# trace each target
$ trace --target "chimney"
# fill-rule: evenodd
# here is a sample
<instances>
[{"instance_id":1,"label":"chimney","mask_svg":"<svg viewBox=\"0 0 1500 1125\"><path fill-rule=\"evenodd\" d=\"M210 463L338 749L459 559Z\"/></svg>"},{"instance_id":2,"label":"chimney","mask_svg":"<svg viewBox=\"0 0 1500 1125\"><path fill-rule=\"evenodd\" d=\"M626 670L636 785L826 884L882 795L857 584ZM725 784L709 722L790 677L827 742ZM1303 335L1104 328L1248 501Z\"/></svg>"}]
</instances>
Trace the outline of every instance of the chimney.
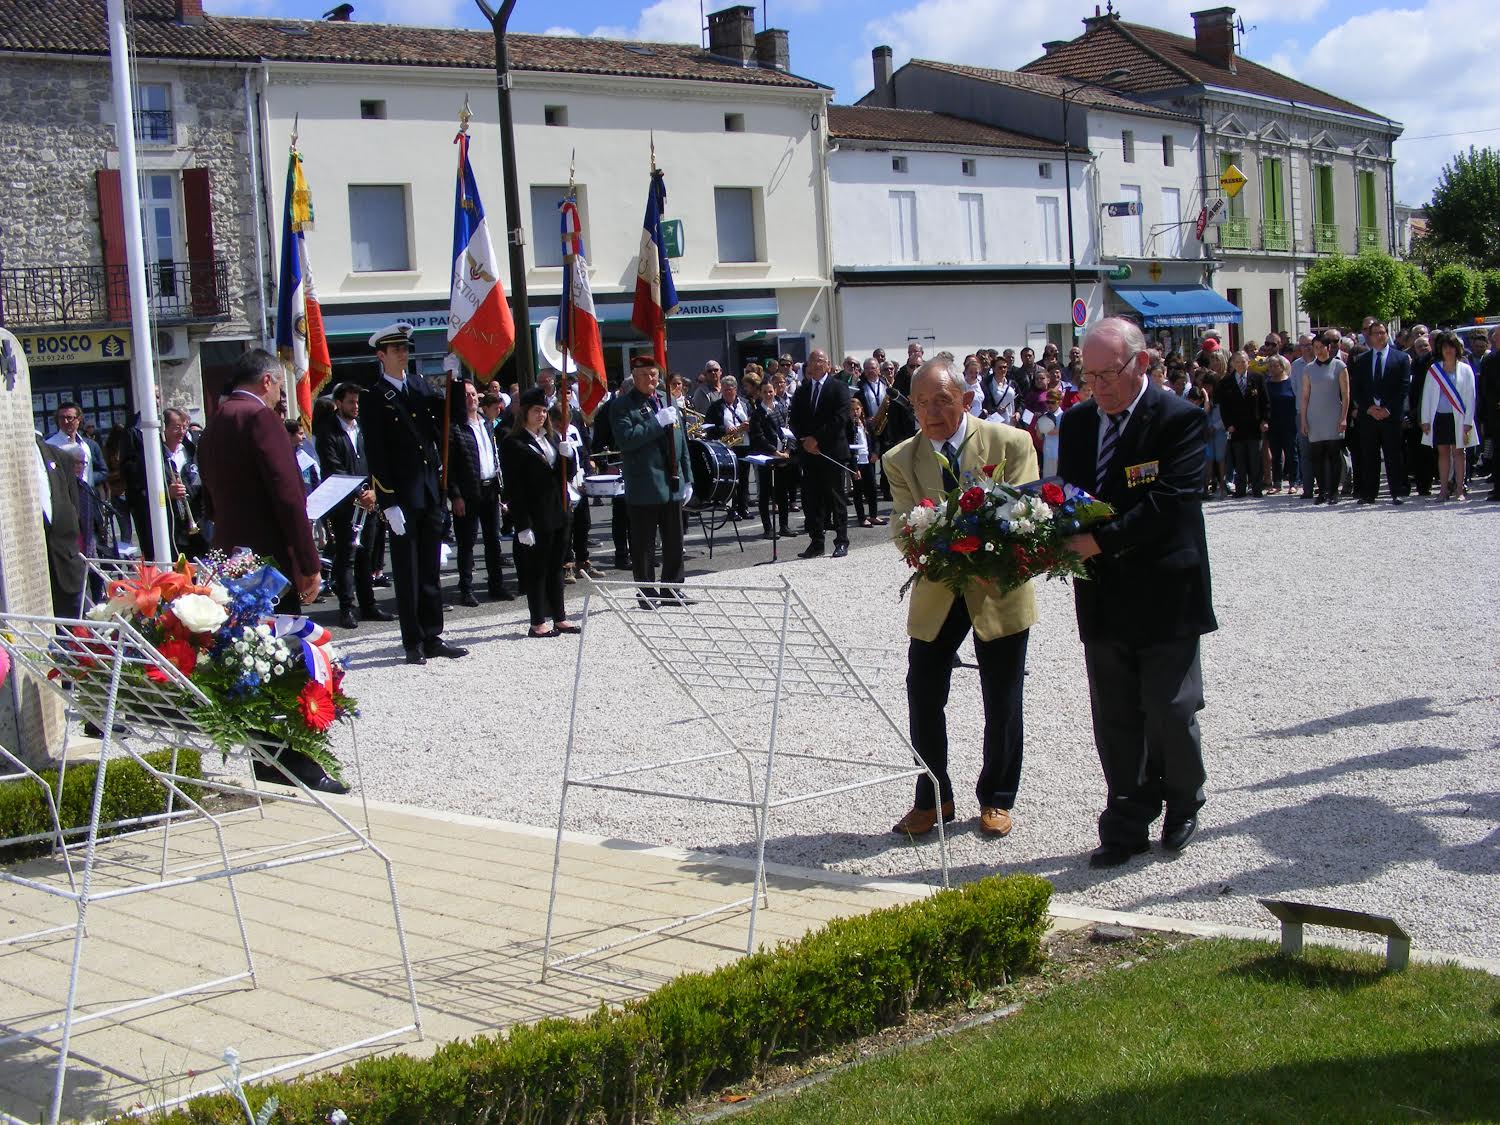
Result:
<instances>
[{"instance_id":1,"label":"chimney","mask_svg":"<svg viewBox=\"0 0 1500 1125\"><path fill-rule=\"evenodd\" d=\"M738 5L708 15L709 49L711 54L734 61L747 66L756 63L757 52L753 6Z\"/></svg>"},{"instance_id":2,"label":"chimney","mask_svg":"<svg viewBox=\"0 0 1500 1125\"><path fill-rule=\"evenodd\" d=\"M893 49L886 44L873 48L872 54L874 86L869 100L873 105L891 108L895 106L895 94L893 82Z\"/></svg>"},{"instance_id":3,"label":"chimney","mask_svg":"<svg viewBox=\"0 0 1500 1125\"><path fill-rule=\"evenodd\" d=\"M181 24L195 26L202 25L205 21L205 17L202 0L175 0L175 11L176 21Z\"/></svg>"},{"instance_id":4,"label":"chimney","mask_svg":"<svg viewBox=\"0 0 1500 1125\"><path fill-rule=\"evenodd\" d=\"M1209 62L1233 71L1235 39L1234 21L1235 9L1231 7L1221 7L1192 13L1194 24L1196 53Z\"/></svg>"},{"instance_id":5,"label":"chimney","mask_svg":"<svg viewBox=\"0 0 1500 1125\"><path fill-rule=\"evenodd\" d=\"M1053 40L1044 42L1042 45L1045 55L1050 55L1054 53L1063 46L1066 46L1069 41L1065 40Z\"/></svg>"},{"instance_id":6,"label":"chimney","mask_svg":"<svg viewBox=\"0 0 1500 1125\"><path fill-rule=\"evenodd\" d=\"M1093 17L1084 17L1083 22L1085 24L1086 34L1100 27L1105 26L1120 19L1120 14L1113 10L1112 6L1106 11L1102 13L1098 5L1096 3Z\"/></svg>"},{"instance_id":7,"label":"chimney","mask_svg":"<svg viewBox=\"0 0 1500 1125\"><path fill-rule=\"evenodd\" d=\"M776 29L767 29L755 35L755 45L757 60L761 68L785 72L789 70L789 34L786 30Z\"/></svg>"}]
</instances>

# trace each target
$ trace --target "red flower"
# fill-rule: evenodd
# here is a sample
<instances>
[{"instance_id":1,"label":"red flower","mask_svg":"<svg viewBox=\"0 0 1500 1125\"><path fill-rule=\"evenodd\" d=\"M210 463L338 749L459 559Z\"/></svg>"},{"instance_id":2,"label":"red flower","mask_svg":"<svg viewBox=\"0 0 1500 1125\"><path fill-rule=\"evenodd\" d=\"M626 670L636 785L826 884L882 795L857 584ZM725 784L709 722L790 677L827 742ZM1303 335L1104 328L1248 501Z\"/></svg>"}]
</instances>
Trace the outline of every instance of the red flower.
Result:
<instances>
[{"instance_id":1,"label":"red flower","mask_svg":"<svg viewBox=\"0 0 1500 1125\"><path fill-rule=\"evenodd\" d=\"M981 542L977 536L971 535L953 541L950 545L950 550L957 553L973 553L979 549Z\"/></svg>"},{"instance_id":2,"label":"red flower","mask_svg":"<svg viewBox=\"0 0 1500 1125\"><path fill-rule=\"evenodd\" d=\"M999 467L998 463L992 463L982 466L981 472L987 477L993 478L996 472Z\"/></svg>"},{"instance_id":3,"label":"red flower","mask_svg":"<svg viewBox=\"0 0 1500 1125\"><path fill-rule=\"evenodd\" d=\"M307 726L312 730L321 731L327 730L332 724L336 717L332 694L327 686L310 679L298 695L298 703L301 714Z\"/></svg>"},{"instance_id":4,"label":"red flower","mask_svg":"<svg viewBox=\"0 0 1500 1125\"><path fill-rule=\"evenodd\" d=\"M967 490L960 496L959 505L962 511L970 513L977 511L983 506L985 498L985 492L980 486L974 486Z\"/></svg>"},{"instance_id":5,"label":"red flower","mask_svg":"<svg viewBox=\"0 0 1500 1125\"><path fill-rule=\"evenodd\" d=\"M924 498L920 501L920 506L926 508L933 508L936 506L934 501L929 498Z\"/></svg>"},{"instance_id":6,"label":"red flower","mask_svg":"<svg viewBox=\"0 0 1500 1125\"><path fill-rule=\"evenodd\" d=\"M184 674L190 676L195 668L198 657L198 649L186 639L173 638L163 642L157 647L165 659Z\"/></svg>"},{"instance_id":7,"label":"red flower","mask_svg":"<svg viewBox=\"0 0 1500 1125\"><path fill-rule=\"evenodd\" d=\"M1054 483L1049 482L1043 485L1041 491L1041 497L1048 505L1059 506L1065 502L1065 495L1061 487Z\"/></svg>"}]
</instances>

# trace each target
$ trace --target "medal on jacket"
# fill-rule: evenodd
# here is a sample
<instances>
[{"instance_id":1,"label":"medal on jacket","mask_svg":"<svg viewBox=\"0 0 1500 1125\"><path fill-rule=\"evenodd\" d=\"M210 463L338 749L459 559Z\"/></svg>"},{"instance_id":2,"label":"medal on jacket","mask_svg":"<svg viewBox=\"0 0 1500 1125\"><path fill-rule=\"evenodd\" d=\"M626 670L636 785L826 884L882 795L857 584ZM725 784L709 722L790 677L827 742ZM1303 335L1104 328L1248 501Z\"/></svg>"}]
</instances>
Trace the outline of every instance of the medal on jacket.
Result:
<instances>
[{"instance_id":1,"label":"medal on jacket","mask_svg":"<svg viewBox=\"0 0 1500 1125\"><path fill-rule=\"evenodd\" d=\"M1127 486L1132 488L1155 482L1159 476L1159 461L1150 461L1126 467L1125 472Z\"/></svg>"}]
</instances>

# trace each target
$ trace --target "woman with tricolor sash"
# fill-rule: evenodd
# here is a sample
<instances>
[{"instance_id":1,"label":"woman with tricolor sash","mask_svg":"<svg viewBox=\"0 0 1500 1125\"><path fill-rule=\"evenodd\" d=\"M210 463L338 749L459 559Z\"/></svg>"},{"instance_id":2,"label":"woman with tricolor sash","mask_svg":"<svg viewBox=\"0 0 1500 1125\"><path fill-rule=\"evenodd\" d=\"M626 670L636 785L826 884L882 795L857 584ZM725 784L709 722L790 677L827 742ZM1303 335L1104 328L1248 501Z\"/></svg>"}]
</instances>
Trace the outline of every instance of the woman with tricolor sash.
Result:
<instances>
[{"instance_id":1,"label":"woman with tricolor sash","mask_svg":"<svg viewBox=\"0 0 1500 1125\"><path fill-rule=\"evenodd\" d=\"M1434 351L1437 357L1429 368L1421 399L1421 426L1423 444L1436 447L1440 486L1437 500L1444 501L1451 497L1459 501L1468 500L1465 477L1467 448L1479 445L1475 422L1476 392L1474 373L1464 358L1464 347L1457 334L1451 331L1441 331L1434 338Z\"/></svg>"}]
</instances>

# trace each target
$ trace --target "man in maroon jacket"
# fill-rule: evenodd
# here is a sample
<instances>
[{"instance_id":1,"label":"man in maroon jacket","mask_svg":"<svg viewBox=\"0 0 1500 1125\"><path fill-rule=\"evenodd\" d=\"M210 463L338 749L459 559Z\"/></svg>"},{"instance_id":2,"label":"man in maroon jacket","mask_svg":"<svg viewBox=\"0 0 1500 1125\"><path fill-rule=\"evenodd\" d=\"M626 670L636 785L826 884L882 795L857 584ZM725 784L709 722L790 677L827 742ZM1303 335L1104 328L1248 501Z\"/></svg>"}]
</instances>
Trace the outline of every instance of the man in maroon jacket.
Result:
<instances>
[{"instance_id":1,"label":"man in maroon jacket","mask_svg":"<svg viewBox=\"0 0 1500 1125\"><path fill-rule=\"evenodd\" d=\"M302 477L276 408L283 392L284 372L281 362L266 350L251 349L237 362L227 397L203 433L199 449L199 471L212 506L215 549L231 552L244 546L259 555L271 556L292 584L279 608L284 612L297 613L294 596L309 604L319 591L321 566L307 515Z\"/></svg>"}]
</instances>

